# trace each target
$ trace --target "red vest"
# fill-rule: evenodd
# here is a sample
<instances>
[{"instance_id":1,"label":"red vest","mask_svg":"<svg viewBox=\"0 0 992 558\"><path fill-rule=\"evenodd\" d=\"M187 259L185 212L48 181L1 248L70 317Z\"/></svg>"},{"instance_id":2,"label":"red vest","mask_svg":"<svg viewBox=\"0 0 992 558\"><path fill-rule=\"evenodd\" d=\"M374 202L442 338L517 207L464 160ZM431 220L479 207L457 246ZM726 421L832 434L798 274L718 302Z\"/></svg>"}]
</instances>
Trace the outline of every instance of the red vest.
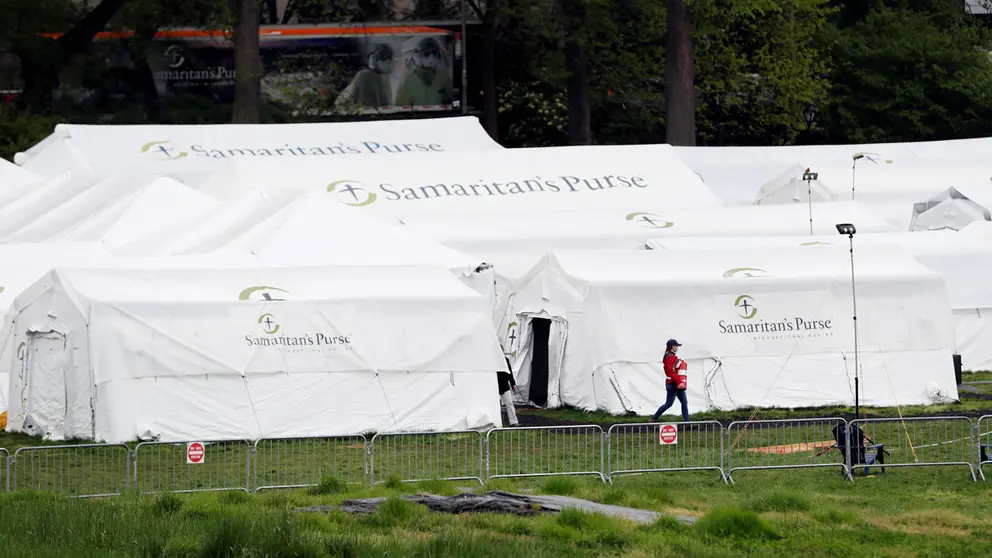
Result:
<instances>
[{"instance_id":1,"label":"red vest","mask_svg":"<svg viewBox=\"0 0 992 558\"><path fill-rule=\"evenodd\" d=\"M680 361L674 353L666 353L663 359L664 372L666 377L666 384L673 383L677 383L678 366Z\"/></svg>"}]
</instances>

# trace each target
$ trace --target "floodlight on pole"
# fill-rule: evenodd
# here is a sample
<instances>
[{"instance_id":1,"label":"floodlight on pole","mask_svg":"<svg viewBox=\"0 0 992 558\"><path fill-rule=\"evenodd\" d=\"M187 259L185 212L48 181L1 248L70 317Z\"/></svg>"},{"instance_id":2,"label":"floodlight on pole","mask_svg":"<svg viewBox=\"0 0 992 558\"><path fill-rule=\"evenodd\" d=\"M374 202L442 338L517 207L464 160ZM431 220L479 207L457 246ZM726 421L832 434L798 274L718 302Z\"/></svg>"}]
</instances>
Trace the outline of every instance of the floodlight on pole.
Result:
<instances>
[{"instance_id":1,"label":"floodlight on pole","mask_svg":"<svg viewBox=\"0 0 992 558\"><path fill-rule=\"evenodd\" d=\"M865 157L865 153L857 153L852 156L852 201L856 200L855 199L855 192L856 174L857 162Z\"/></svg>"},{"instance_id":2,"label":"floodlight on pole","mask_svg":"<svg viewBox=\"0 0 992 558\"><path fill-rule=\"evenodd\" d=\"M853 238L856 233L856 229L854 225L849 223L836 224L838 234L849 236L851 268L852 294L852 300L854 331L855 387L855 414L857 419L860 413L860 392L859 379L860 375L859 360L859 346L857 316L855 275L853 245Z\"/></svg>"},{"instance_id":3,"label":"floodlight on pole","mask_svg":"<svg viewBox=\"0 0 992 558\"><path fill-rule=\"evenodd\" d=\"M810 168L805 168L802 179L807 182L808 194L808 208L810 227L810 235L813 236L814 232L813 228L812 209L811 186L811 182L818 179L818 173L810 171Z\"/></svg>"}]
</instances>

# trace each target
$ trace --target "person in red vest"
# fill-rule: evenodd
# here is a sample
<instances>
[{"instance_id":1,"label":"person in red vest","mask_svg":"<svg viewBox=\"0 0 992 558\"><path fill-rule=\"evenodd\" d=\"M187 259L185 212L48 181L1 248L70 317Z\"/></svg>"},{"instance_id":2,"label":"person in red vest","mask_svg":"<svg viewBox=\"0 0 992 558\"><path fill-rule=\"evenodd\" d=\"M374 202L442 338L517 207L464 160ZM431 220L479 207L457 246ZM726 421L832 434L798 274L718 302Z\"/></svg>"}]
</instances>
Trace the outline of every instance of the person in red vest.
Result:
<instances>
[{"instance_id":1,"label":"person in red vest","mask_svg":"<svg viewBox=\"0 0 992 558\"><path fill-rule=\"evenodd\" d=\"M677 352L681 344L674 339L669 339L666 346L666 350L663 360L664 371L666 378L666 402L656 411L652 417L652 421L658 421L661 415L673 405L677 397L680 403L683 421L689 422L689 416L686 389L679 386L678 378L679 370L682 365L683 361L677 357Z\"/></svg>"}]
</instances>

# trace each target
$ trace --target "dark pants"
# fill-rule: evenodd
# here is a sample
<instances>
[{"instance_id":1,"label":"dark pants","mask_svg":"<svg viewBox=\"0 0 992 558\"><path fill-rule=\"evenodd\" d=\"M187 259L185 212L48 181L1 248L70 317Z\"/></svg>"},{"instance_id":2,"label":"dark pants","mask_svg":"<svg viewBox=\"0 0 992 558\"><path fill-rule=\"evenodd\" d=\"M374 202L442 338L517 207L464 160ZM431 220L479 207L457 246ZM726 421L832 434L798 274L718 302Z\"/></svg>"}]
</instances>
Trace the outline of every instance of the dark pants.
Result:
<instances>
[{"instance_id":1,"label":"dark pants","mask_svg":"<svg viewBox=\"0 0 992 558\"><path fill-rule=\"evenodd\" d=\"M676 398L680 401L683 422L689 422L689 414L686 393L686 389L677 389L676 384L672 383L666 383L666 400L665 404L658 408L652 418L655 421L659 420L659 417L673 405Z\"/></svg>"}]
</instances>

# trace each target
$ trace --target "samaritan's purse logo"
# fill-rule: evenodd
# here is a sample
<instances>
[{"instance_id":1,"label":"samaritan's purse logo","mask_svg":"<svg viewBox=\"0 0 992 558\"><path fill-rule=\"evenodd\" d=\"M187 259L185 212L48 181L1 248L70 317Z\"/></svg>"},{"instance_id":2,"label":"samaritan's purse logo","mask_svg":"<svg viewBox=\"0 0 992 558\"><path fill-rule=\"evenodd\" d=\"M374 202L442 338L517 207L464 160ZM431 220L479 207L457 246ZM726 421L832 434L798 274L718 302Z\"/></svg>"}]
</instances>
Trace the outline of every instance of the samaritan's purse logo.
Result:
<instances>
[{"instance_id":1,"label":"samaritan's purse logo","mask_svg":"<svg viewBox=\"0 0 992 558\"><path fill-rule=\"evenodd\" d=\"M747 278L756 277L767 277L769 273L765 270L760 268L746 267L742 267L738 268L733 268L726 270L723 274L723 278L739 278L743 277Z\"/></svg>"},{"instance_id":2,"label":"samaritan's purse logo","mask_svg":"<svg viewBox=\"0 0 992 558\"><path fill-rule=\"evenodd\" d=\"M271 335L277 333L280 327L278 323L276 323L272 314L267 313L261 315L258 319L258 324L264 324L263 329L264 332Z\"/></svg>"},{"instance_id":3,"label":"samaritan's purse logo","mask_svg":"<svg viewBox=\"0 0 992 558\"><path fill-rule=\"evenodd\" d=\"M244 339L248 347L282 349L288 352L332 352L353 350L351 335L337 333L294 330L292 319L287 319L280 313L281 318L277 320L276 316L270 312L264 312L256 318L253 333L245 334ZM242 301L267 303L274 302L285 302L289 292L277 287L260 285L246 288L239 295L238 299ZM266 305L266 309L276 308L276 305Z\"/></svg>"},{"instance_id":4,"label":"samaritan's purse logo","mask_svg":"<svg viewBox=\"0 0 992 558\"><path fill-rule=\"evenodd\" d=\"M831 319L818 316L784 316L776 320L760 319L754 320L758 313L758 309L754 296L747 294L741 294L734 299L733 306L736 310L736 320L719 320L718 325L720 333L726 335L749 335L755 341L760 341L789 339L794 340L832 336L833 323Z\"/></svg>"},{"instance_id":5,"label":"samaritan's purse logo","mask_svg":"<svg viewBox=\"0 0 992 558\"><path fill-rule=\"evenodd\" d=\"M373 192L364 184L360 182L352 180L339 180L330 183L327 187L327 193L335 193L339 196L339 200L342 204L358 207L365 206L375 202L377 198L377 194Z\"/></svg>"},{"instance_id":6,"label":"samaritan's purse logo","mask_svg":"<svg viewBox=\"0 0 992 558\"><path fill-rule=\"evenodd\" d=\"M170 141L166 140L162 141L152 141L145 144L141 147L141 153L149 153L159 160L169 160L183 158L188 156L188 152L180 150L174 147Z\"/></svg>"},{"instance_id":7,"label":"samaritan's purse logo","mask_svg":"<svg viewBox=\"0 0 992 558\"><path fill-rule=\"evenodd\" d=\"M666 221L658 215L651 213L637 212L626 215L625 219L646 228L662 229L674 227L674 223L670 221Z\"/></svg>"},{"instance_id":8,"label":"samaritan's purse logo","mask_svg":"<svg viewBox=\"0 0 992 558\"><path fill-rule=\"evenodd\" d=\"M748 320L754 318L757 313L757 309L754 305L754 299L749 295L745 294L737 297L734 305L740 309L739 316L743 319Z\"/></svg>"},{"instance_id":9,"label":"samaritan's purse logo","mask_svg":"<svg viewBox=\"0 0 992 558\"><path fill-rule=\"evenodd\" d=\"M244 289L239 295L239 300L245 301L249 300L260 301L284 301L290 293L283 289L271 286L253 286Z\"/></svg>"}]
</instances>

